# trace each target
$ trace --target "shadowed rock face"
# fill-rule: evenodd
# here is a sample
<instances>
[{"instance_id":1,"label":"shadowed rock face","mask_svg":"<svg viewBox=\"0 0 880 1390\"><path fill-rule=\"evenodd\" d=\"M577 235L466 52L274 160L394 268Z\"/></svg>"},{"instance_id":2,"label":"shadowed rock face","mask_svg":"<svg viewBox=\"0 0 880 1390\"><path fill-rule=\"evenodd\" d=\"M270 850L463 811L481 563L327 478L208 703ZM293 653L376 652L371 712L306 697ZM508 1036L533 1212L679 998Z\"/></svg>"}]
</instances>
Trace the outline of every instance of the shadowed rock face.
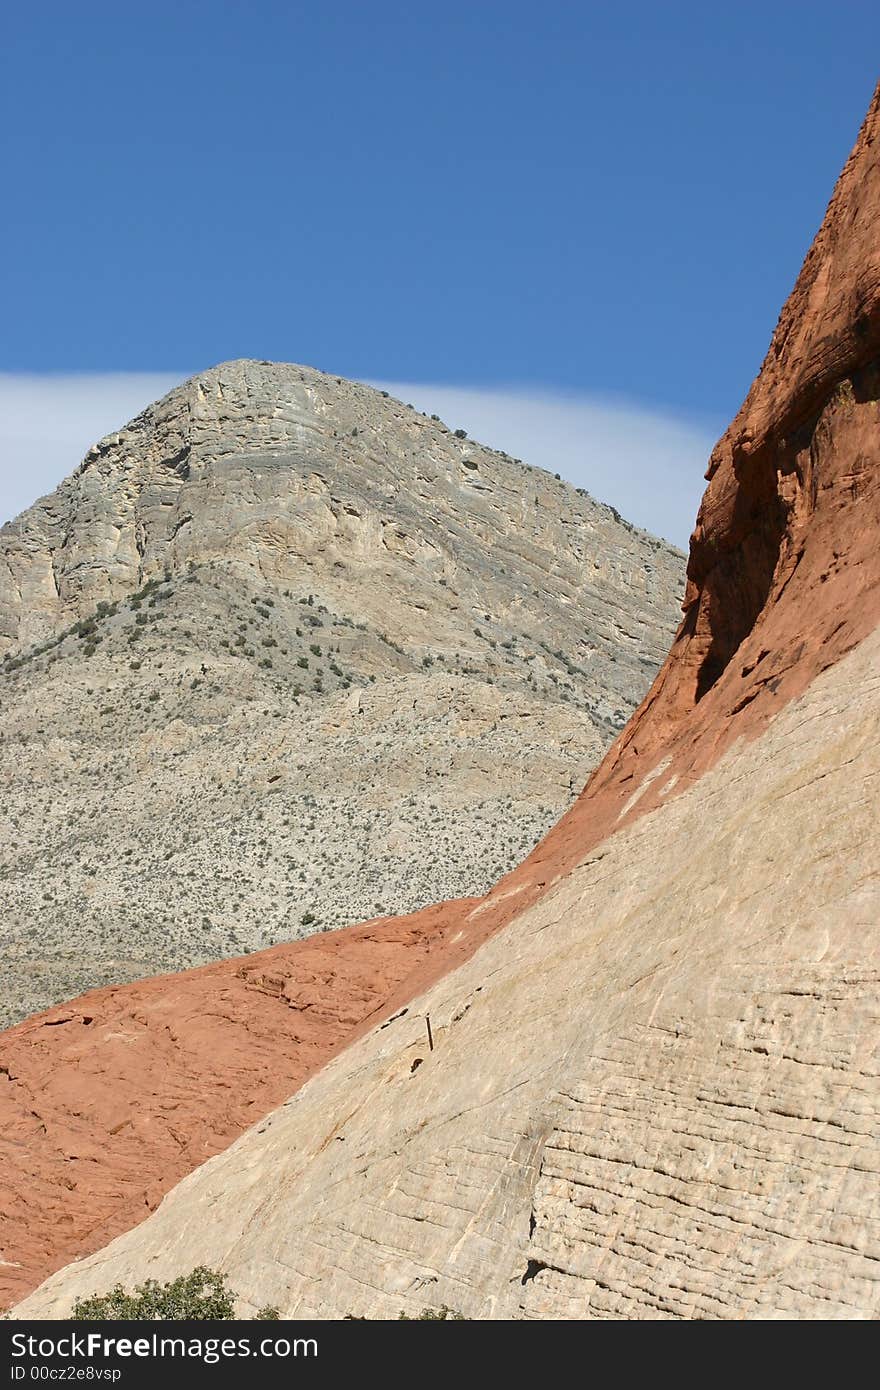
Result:
<instances>
[{"instance_id":1,"label":"shadowed rock face","mask_svg":"<svg viewBox=\"0 0 880 1390\"><path fill-rule=\"evenodd\" d=\"M736 738L753 736L818 674L858 644L880 621L878 546L880 507L877 428L880 385L880 99L877 93L775 332L763 366L737 416L710 456L706 489L691 542L684 619L667 660L649 694L571 811L527 860L563 868L632 812L620 813L620 801L642 786L637 814L657 805L673 779L678 790L701 774ZM663 759L665 775L651 777Z\"/></svg>"},{"instance_id":2,"label":"shadowed rock face","mask_svg":"<svg viewBox=\"0 0 880 1390\"><path fill-rule=\"evenodd\" d=\"M861 596L875 587L862 562L876 542L877 491L875 406L880 385L880 240L875 223L880 197L877 97L839 181L823 224L780 318L760 373L732 425L712 453L707 476L709 481L692 538L685 605L692 663L698 663L697 697L704 695L722 675L743 639L759 627L762 610L776 608L791 583L795 584L785 606L799 605L805 617L809 593L810 642L829 647L822 658L833 658L870 629L877 612L862 612ZM843 554L849 577L841 584L839 560ZM792 667L800 659L796 650L787 655Z\"/></svg>"},{"instance_id":3,"label":"shadowed rock face","mask_svg":"<svg viewBox=\"0 0 880 1390\"><path fill-rule=\"evenodd\" d=\"M481 900L445 904L427 921L430 945L349 1034L350 1045L283 1108L177 1187L154 1216L89 1260L61 1273L22 1306L22 1313L60 1315L77 1294L207 1261L227 1269L248 1306L275 1301L288 1313L388 1315L442 1301L472 1316L870 1316L877 1313L877 992L878 846L875 799L880 698L875 630L880 613L880 409L877 401L880 96L876 96L748 400L715 451L691 550L685 620L653 688L574 806L525 862ZM162 1012L187 981L171 980L78 1002L100 1022L90 1056L110 1059L109 1033L126 1014L142 1019L145 1073ZM70 1112L54 1112L28 1158L46 1194L56 1187ZM173 1079L195 1112L217 1111L213 1100L173 1067L144 1109L155 1114ZM21 1028L3 1039L18 1076L47 1067ZM286 992L293 998L306 962L290 957ZM425 1057L424 1013L435 1021L436 1050ZM116 1151L109 1145L100 1170L112 1184ZM214 966L210 990L239 966Z\"/></svg>"}]
</instances>

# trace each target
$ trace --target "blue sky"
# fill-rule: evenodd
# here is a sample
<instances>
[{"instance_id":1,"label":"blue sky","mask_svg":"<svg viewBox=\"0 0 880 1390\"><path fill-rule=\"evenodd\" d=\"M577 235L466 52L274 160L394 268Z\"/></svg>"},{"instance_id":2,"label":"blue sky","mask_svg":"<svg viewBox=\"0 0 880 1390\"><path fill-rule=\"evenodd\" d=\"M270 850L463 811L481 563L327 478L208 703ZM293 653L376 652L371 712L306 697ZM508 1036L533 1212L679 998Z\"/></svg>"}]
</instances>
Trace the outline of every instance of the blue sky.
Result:
<instances>
[{"instance_id":1,"label":"blue sky","mask_svg":"<svg viewBox=\"0 0 880 1390\"><path fill-rule=\"evenodd\" d=\"M877 73L880 6L857 3L678 4L457 3L207 3L57 4L6 7L0 92L5 140L0 404L11 419L16 382L44 380L48 412L61 409L50 390L58 375L140 373L145 386L240 355L295 360L357 378L470 393L608 408L678 423L703 448L724 425L748 387L869 101ZM701 490L689 456L682 471L682 508ZM18 456L6 443L0 472L8 478ZM622 491L638 504L649 475Z\"/></svg>"}]
</instances>

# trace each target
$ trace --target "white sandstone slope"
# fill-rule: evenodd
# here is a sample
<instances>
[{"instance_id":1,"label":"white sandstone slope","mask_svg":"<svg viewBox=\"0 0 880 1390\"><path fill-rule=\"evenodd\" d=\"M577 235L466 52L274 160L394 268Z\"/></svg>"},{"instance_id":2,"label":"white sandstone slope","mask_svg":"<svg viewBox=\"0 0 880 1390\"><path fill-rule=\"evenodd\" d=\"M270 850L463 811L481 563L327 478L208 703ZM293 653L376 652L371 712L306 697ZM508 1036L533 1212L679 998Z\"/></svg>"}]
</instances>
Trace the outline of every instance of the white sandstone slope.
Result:
<instances>
[{"instance_id":1,"label":"white sandstone slope","mask_svg":"<svg viewBox=\"0 0 880 1390\"><path fill-rule=\"evenodd\" d=\"M178 1185L148 1220L101 1251L53 1276L15 1310L18 1316L63 1317L76 1297L151 1276L165 1278L202 1263L225 1270L247 1311L268 1301L289 1315L393 1317L444 1303L472 1318L871 1318L880 1314L880 1244L878 1112L880 853L876 800L880 757L880 634L874 634L782 710L757 740L736 743L696 784L606 840L538 902L397 1018L350 1047L280 1109ZM425 1014L430 1012L435 1046L427 1051Z\"/></svg>"}]
</instances>

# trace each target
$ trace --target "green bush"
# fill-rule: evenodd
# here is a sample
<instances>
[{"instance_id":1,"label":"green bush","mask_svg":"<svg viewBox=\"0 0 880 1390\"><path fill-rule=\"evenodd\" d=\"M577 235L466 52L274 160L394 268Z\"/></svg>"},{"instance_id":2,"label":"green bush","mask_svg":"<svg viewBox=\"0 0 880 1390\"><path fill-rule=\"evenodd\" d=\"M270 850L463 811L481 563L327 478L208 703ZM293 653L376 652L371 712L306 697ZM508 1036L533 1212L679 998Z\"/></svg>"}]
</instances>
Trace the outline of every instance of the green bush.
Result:
<instances>
[{"instance_id":1,"label":"green bush","mask_svg":"<svg viewBox=\"0 0 880 1390\"><path fill-rule=\"evenodd\" d=\"M76 1300L71 1315L73 1320L91 1321L102 1320L229 1320L235 1319L234 1296L228 1287L225 1275L201 1266L164 1284L149 1279L130 1293L118 1284L106 1295ZM254 1316L261 1320L277 1320L280 1315L277 1309L266 1306Z\"/></svg>"}]
</instances>

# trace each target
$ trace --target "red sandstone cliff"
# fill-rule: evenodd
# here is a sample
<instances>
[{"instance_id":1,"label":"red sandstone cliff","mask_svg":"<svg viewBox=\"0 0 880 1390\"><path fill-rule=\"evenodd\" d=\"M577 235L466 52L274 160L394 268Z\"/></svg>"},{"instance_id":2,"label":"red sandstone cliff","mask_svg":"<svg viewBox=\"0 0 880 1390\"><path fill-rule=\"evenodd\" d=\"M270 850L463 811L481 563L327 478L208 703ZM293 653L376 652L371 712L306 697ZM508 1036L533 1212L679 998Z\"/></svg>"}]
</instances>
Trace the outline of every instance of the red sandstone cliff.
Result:
<instances>
[{"instance_id":1,"label":"red sandstone cliff","mask_svg":"<svg viewBox=\"0 0 880 1390\"><path fill-rule=\"evenodd\" d=\"M427 982L453 967L619 826L696 780L734 739L751 737L819 673L859 642L880 621L880 88L783 314L761 371L732 425L713 452L691 549L684 621L653 688L572 809L522 865L481 902L451 902L404 919L386 920L177 976L92 993L10 1030L0 1041L0 1149L8 1178L0 1209L4 1218L0 1301L15 1300L55 1269L139 1221L169 1187L286 1096L335 1051L415 997Z\"/></svg>"}]
</instances>

